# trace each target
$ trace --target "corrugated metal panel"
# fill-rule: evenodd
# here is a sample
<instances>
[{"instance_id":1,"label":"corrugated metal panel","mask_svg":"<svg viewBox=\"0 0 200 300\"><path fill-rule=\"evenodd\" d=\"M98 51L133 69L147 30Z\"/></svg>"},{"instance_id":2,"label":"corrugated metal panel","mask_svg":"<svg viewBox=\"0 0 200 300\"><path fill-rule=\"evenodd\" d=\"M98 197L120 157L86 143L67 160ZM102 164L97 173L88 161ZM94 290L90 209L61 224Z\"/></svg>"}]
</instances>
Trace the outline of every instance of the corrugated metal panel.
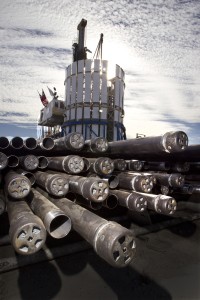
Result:
<instances>
[{"instance_id":1,"label":"corrugated metal panel","mask_svg":"<svg viewBox=\"0 0 200 300\"><path fill-rule=\"evenodd\" d=\"M71 100L71 104L74 104L76 101L76 75L73 75L72 78L72 87Z\"/></svg>"},{"instance_id":2,"label":"corrugated metal panel","mask_svg":"<svg viewBox=\"0 0 200 300\"><path fill-rule=\"evenodd\" d=\"M77 82L78 80L77 85L78 85L77 88L78 88L77 93L77 103L83 102L83 73L79 73L77 76Z\"/></svg>"},{"instance_id":3,"label":"corrugated metal panel","mask_svg":"<svg viewBox=\"0 0 200 300\"><path fill-rule=\"evenodd\" d=\"M77 62L73 62L71 66L72 66L72 69L71 74L73 75L77 73Z\"/></svg>"},{"instance_id":4,"label":"corrugated metal panel","mask_svg":"<svg viewBox=\"0 0 200 300\"><path fill-rule=\"evenodd\" d=\"M71 104L71 77L69 77L68 79L67 77L66 88L66 101L65 102L66 106Z\"/></svg>"},{"instance_id":5,"label":"corrugated metal panel","mask_svg":"<svg viewBox=\"0 0 200 300\"><path fill-rule=\"evenodd\" d=\"M99 73L95 73L94 71L93 76L93 102L99 102L100 94L100 75Z\"/></svg>"},{"instance_id":6,"label":"corrugated metal panel","mask_svg":"<svg viewBox=\"0 0 200 300\"><path fill-rule=\"evenodd\" d=\"M120 104L120 80L121 79L117 78L115 80L115 105L119 106Z\"/></svg>"},{"instance_id":7,"label":"corrugated metal panel","mask_svg":"<svg viewBox=\"0 0 200 300\"><path fill-rule=\"evenodd\" d=\"M71 117L70 115L71 120L74 120L75 118L75 108L71 108Z\"/></svg>"},{"instance_id":8,"label":"corrugated metal panel","mask_svg":"<svg viewBox=\"0 0 200 300\"><path fill-rule=\"evenodd\" d=\"M85 105L83 109L84 109L84 118L86 119L90 119L90 106L86 105L88 106Z\"/></svg>"},{"instance_id":9,"label":"corrugated metal panel","mask_svg":"<svg viewBox=\"0 0 200 300\"><path fill-rule=\"evenodd\" d=\"M91 98L91 72L87 72L85 75L85 102L90 102Z\"/></svg>"},{"instance_id":10,"label":"corrugated metal panel","mask_svg":"<svg viewBox=\"0 0 200 300\"><path fill-rule=\"evenodd\" d=\"M100 72L100 60L98 59L94 59L94 72Z\"/></svg>"},{"instance_id":11,"label":"corrugated metal panel","mask_svg":"<svg viewBox=\"0 0 200 300\"><path fill-rule=\"evenodd\" d=\"M101 83L102 81L101 90L101 102L103 103L107 103L107 77L106 73L103 73L101 76Z\"/></svg>"},{"instance_id":12,"label":"corrugated metal panel","mask_svg":"<svg viewBox=\"0 0 200 300\"><path fill-rule=\"evenodd\" d=\"M70 64L67 68L67 72L66 76L68 77L71 76L71 66Z\"/></svg>"},{"instance_id":13,"label":"corrugated metal panel","mask_svg":"<svg viewBox=\"0 0 200 300\"><path fill-rule=\"evenodd\" d=\"M86 61L85 59L85 72L91 72L91 68L92 60L91 59L87 59Z\"/></svg>"},{"instance_id":14,"label":"corrugated metal panel","mask_svg":"<svg viewBox=\"0 0 200 300\"><path fill-rule=\"evenodd\" d=\"M78 73L83 73L84 67L84 60L79 60L78 63Z\"/></svg>"},{"instance_id":15,"label":"corrugated metal panel","mask_svg":"<svg viewBox=\"0 0 200 300\"><path fill-rule=\"evenodd\" d=\"M83 107L77 107L77 120L79 120L83 118Z\"/></svg>"}]
</instances>

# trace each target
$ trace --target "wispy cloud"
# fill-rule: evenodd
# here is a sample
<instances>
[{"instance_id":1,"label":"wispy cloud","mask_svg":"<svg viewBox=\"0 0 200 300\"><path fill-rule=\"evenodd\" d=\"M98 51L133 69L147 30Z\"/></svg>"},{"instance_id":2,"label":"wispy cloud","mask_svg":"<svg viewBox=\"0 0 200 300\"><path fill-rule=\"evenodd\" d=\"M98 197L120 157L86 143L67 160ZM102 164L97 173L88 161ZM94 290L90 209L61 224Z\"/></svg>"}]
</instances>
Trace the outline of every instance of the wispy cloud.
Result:
<instances>
[{"instance_id":1,"label":"wispy cloud","mask_svg":"<svg viewBox=\"0 0 200 300\"><path fill-rule=\"evenodd\" d=\"M191 136L191 140L200 142L199 130L200 92L200 58L199 54L200 44L200 14L200 1L163 0L137 1L122 0L118 1L96 0L76 1L62 0L58 2L33 0L23 1L2 0L0 4L1 13L0 28L0 64L2 72L0 74L1 87L0 94L0 105L1 109L0 120L0 129L11 135L8 130L13 130L12 123L24 137L29 135L25 133L27 125L29 134L35 130L40 110L42 106L37 91L48 86L56 86L59 94L64 98L65 91L64 87L65 67L72 61L71 45L76 36L77 25L83 17L88 20L87 33L87 47L94 52L101 32L104 32L103 58L118 64L126 71L125 108L125 122L128 137L134 137L138 131L148 135L163 133L168 130L186 130ZM88 58L94 56L89 54ZM27 124L32 124L30 128Z\"/></svg>"}]
</instances>

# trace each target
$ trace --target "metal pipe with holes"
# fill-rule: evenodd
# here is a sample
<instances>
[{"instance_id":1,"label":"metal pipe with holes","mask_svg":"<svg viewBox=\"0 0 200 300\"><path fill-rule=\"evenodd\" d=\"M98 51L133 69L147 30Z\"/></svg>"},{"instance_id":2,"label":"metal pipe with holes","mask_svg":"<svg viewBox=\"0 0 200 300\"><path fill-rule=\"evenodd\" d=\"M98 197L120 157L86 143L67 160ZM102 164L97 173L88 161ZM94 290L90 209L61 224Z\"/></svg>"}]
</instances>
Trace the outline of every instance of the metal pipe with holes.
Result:
<instances>
[{"instance_id":1,"label":"metal pipe with holes","mask_svg":"<svg viewBox=\"0 0 200 300\"><path fill-rule=\"evenodd\" d=\"M111 174L114 170L114 164L113 160L107 157L101 157L97 158L87 158L91 164L90 167L89 171L92 172L93 172L99 175L107 175Z\"/></svg>"},{"instance_id":2,"label":"metal pipe with holes","mask_svg":"<svg viewBox=\"0 0 200 300\"><path fill-rule=\"evenodd\" d=\"M26 197L29 193L31 189L31 183L27 177L23 175L17 173L13 171L9 171L5 176L4 178L5 184L5 192L13 198L16 199L21 199Z\"/></svg>"},{"instance_id":3,"label":"metal pipe with holes","mask_svg":"<svg viewBox=\"0 0 200 300\"><path fill-rule=\"evenodd\" d=\"M83 171L84 167L84 161L82 157L75 155L70 155L66 156L56 157L51 157L49 158L48 169L50 169L58 171L63 171L67 173L73 174L77 174Z\"/></svg>"},{"instance_id":4,"label":"metal pipe with holes","mask_svg":"<svg viewBox=\"0 0 200 300\"><path fill-rule=\"evenodd\" d=\"M19 201L15 201L7 200L7 208L10 225L9 235L12 244L16 252L23 255L28 255L33 254L40 250L43 246L46 240L46 230L40 218L34 215L27 203L23 200Z\"/></svg>"},{"instance_id":5,"label":"metal pipe with holes","mask_svg":"<svg viewBox=\"0 0 200 300\"><path fill-rule=\"evenodd\" d=\"M163 135L159 136L154 136L117 141L109 142L108 145L108 156L121 158L140 159L145 159L144 156L146 157L152 155L161 155L164 153L173 153L178 151L182 151L186 149L188 145L188 138L186 134L182 131L171 131L173 132L168 132Z\"/></svg>"},{"instance_id":6,"label":"metal pipe with holes","mask_svg":"<svg viewBox=\"0 0 200 300\"><path fill-rule=\"evenodd\" d=\"M112 194L116 196L118 199L119 206L120 205L126 207L130 210L138 212L142 212L146 210L147 208L147 201L145 195L141 195L140 193L134 192L130 192L122 190L114 190L110 191L111 196Z\"/></svg>"},{"instance_id":7,"label":"metal pipe with holes","mask_svg":"<svg viewBox=\"0 0 200 300\"><path fill-rule=\"evenodd\" d=\"M158 194L160 195L149 194L139 193L146 198L147 202L147 208L156 212L160 214L169 215L170 215L174 214L177 208L177 204L175 199L172 197L164 195Z\"/></svg>"},{"instance_id":8,"label":"metal pipe with holes","mask_svg":"<svg viewBox=\"0 0 200 300\"><path fill-rule=\"evenodd\" d=\"M109 192L109 188L107 182L102 179L93 177L85 177L68 175L70 191L78 194L83 196L86 200L90 201L99 202L103 202L108 196Z\"/></svg>"},{"instance_id":9,"label":"metal pipe with holes","mask_svg":"<svg viewBox=\"0 0 200 300\"><path fill-rule=\"evenodd\" d=\"M49 198L52 202L66 213L71 219L74 230L78 232L86 241L92 245L97 254L111 265L117 267L126 267L132 260L134 258L136 245L135 240L133 233L129 230L114 222L106 220L67 199L68 198L57 199Z\"/></svg>"},{"instance_id":10,"label":"metal pipe with holes","mask_svg":"<svg viewBox=\"0 0 200 300\"><path fill-rule=\"evenodd\" d=\"M28 197L28 202L31 208L35 214L36 215L42 220L47 231L53 238L59 239L65 237L70 232L71 228L71 220L64 212L51 202L43 195L37 190L36 189L32 189Z\"/></svg>"},{"instance_id":11,"label":"metal pipe with holes","mask_svg":"<svg viewBox=\"0 0 200 300\"><path fill-rule=\"evenodd\" d=\"M127 190L133 190L139 192L143 192L150 193L153 187L153 183L149 176L135 173L123 173L125 172L118 174L117 176L119 179L119 188Z\"/></svg>"},{"instance_id":12,"label":"metal pipe with holes","mask_svg":"<svg viewBox=\"0 0 200 300\"><path fill-rule=\"evenodd\" d=\"M106 139L102 137L96 137L89 140L86 140L85 142L83 151L85 150L89 152L95 153L99 153L99 154L103 152L106 152L108 148L108 143Z\"/></svg>"},{"instance_id":13,"label":"metal pipe with holes","mask_svg":"<svg viewBox=\"0 0 200 300\"><path fill-rule=\"evenodd\" d=\"M49 193L54 196L64 197L68 192L69 190L69 181L65 174L52 174L44 172L38 171L34 173L34 174L36 181L37 184L43 188Z\"/></svg>"},{"instance_id":14,"label":"metal pipe with holes","mask_svg":"<svg viewBox=\"0 0 200 300\"><path fill-rule=\"evenodd\" d=\"M54 139L55 145L54 149L60 151L66 150L75 151L80 151L84 146L84 139L83 135L79 133L73 132L74 133L70 133L67 135L58 139Z\"/></svg>"},{"instance_id":15,"label":"metal pipe with holes","mask_svg":"<svg viewBox=\"0 0 200 300\"><path fill-rule=\"evenodd\" d=\"M37 156L33 155L25 155L27 156L23 156L19 158L19 163L21 167L28 171L32 171L36 170L39 164L39 162Z\"/></svg>"}]
</instances>

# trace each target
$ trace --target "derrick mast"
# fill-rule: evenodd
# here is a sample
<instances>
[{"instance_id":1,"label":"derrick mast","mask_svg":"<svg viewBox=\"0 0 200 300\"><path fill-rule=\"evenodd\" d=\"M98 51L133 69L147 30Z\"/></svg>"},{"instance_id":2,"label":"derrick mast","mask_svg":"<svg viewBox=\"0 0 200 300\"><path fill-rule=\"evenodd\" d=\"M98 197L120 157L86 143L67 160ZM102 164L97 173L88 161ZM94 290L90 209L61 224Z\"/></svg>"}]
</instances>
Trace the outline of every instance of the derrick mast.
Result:
<instances>
[{"instance_id":1,"label":"derrick mast","mask_svg":"<svg viewBox=\"0 0 200 300\"><path fill-rule=\"evenodd\" d=\"M87 59L87 51L89 51L85 45L85 31L87 24L86 20L82 19L77 28L78 30L78 43L73 43L73 63L66 68L65 89L65 107L64 122L62 126L64 134L67 134L71 132L77 132L82 133L85 139L88 139L99 136L107 138L109 141L116 140L121 140L126 138L125 133L125 127L123 126L124 108L124 91L125 85L124 80L125 74L123 70L120 66L116 65L112 67L112 75L110 75L111 64L106 60L102 60L102 52L103 34L101 34L99 43L93 59Z\"/></svg>"}]
</instances>

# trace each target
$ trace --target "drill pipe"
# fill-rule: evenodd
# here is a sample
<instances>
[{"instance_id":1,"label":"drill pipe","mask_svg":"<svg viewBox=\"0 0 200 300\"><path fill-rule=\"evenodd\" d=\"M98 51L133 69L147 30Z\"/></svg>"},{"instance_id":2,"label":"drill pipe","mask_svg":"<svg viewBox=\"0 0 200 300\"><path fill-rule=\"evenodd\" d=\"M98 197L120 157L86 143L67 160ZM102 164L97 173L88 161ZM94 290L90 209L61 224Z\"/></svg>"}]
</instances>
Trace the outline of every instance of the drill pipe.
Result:
<instances>
[{"instance_id":1,"label":"drill pipe","mask_svg":"<svg viewBox=\"0 0 200 300\"><path fill-rule=\"evenodd\" d=\"M23 144L24 148L29 150L33 150L37 148L37 144L38 144L36 139L32 137L30 137L28 138L23 141Z\"/></svg>"},{"instance_id":2,"label":"drill pipe","mask_svg":"<svg viewBox=\"0 0 200 300\"><path fill-rule=\"evenodd\" d=\"M119 183L119 178L115 175L110 175L106 176L105 178L105 175L102 179L107 182L110 189L116 189L118 187Z\"/></svg>"},{"instance_id":3,"label":"drill pipe","mask_svg":"<svg viewBox=\"0 0 200 300\"><path fill-rule=\"evenodd\" d=\"M40 169L44 169L48 167L48 165L49 161L47 157L43 156L39 156L37 157L38 159L38 168Z\"/></svg>"},{"instance_id":4,"label":"drill pipe","mask_svg":"<svg viewBox=\"0 0 200 300\"><path fill-rule=\"evenodd\" d=\"M22 138L20 137L15 137L11 139L10 142L10 146L14 149L19 149L23 148L24 143Z\"/></svg>"},{"instance_id":5,"label":"drill pipe","mask_svg":"<svg viewBox=\"0 0 200 300\"><path fill-rule=\"evenodd\" d=\"M110 142L108 144L108 149L107 153L112 156L116 156L120 158L144 159L144 155L152 155L156 154L158 155L164 153L171 153L185 150L188 144L188 138L186 134L182 131L178 131L174 132L168 132L161 136L146 137L142 138L138 138L126 140Z\"/></svg>"},{"instance_id":6,"label":"drill pipe","mask_svg":"<svg viewBox=\"0 0 200 300\"><path fill-rule=\"evenodd\" d=\"M23 156L19 158L20 166L25 169L25 170L30 171L36 170L39 164L38 158L34 155L25 155L27 156Z\"/></svg>"},{"instance_id":7,"label":"drill pipe","mask_svg":"<svg viewBox=\"0 0 200 300\"><path fill-rule=\"evenodd\" d=\"M77 174L83 171L84 167L84 162L82 157L75 155L67 155L69 156L59 157L52 157L48 158L49 160L48 168L51 169L59 171L63 171L67 173L76 174Z\"/></svg>"},{"instance_id":8,"label":"drill pipe","mask_svg":"<svg viewBox=\"0 0 200 300\"><path fill-rule=\"evenodd\" d=\"M108 198L102 203L104 207L105 207L111 210L116 208L118 205L118 197L114 194L109 194Z\"/></svg>"},{"instance_id":9,"label":"drill pipe","mask_svg":"<svg viewBox=\"0 0 200 300\"><path fill-rule=\"evenodd\" d=\"M170 171L176 172L180 172L178 173L184 172L184 173L189 171L190 169L190 163L188 162L179 162L181 163L176 163L172 164L171 162Z\"/></svg>"},{"instance_id":10,"label":"drill pipe","mask_svg":"<svg viewBox=\"0 0 200 300\"><path fill-rule=\"evenodd\" d=\"M159 195L149 194L139 193L142 195L146 198L147 202L147 208L156 212L160 214L169 215L170 215L174 214L177 208L177 204L174 198L173 198L169 196L158 194Z\"/></svg>"},{"instance_id":11,"label":"drill pipe","mask_svg":"<svg viewBox=\"0 0 200 300\"><path fill-rule=\"evenodd\" d=\"M145 162L144 164L144 168L145 170L160 171L169 171L170 169L170 164L167 162Z\"/></svg>"},{"instance_id":12,"label":"drill pipe","mask_svg":"<svg viewBox=\"0 0 200 300\"><path fill-rule=\"evenodd\" d=\"M71 219L74 230L78 232L87 242L91 244L98 255L106 261L113 266L118 267L124 267L128 265L132 260L134 256L136 246L134 237L131 231L114 222L106 220L102 218L82 207L65 198L55 200L51 198L50 200L54 203L68 215Z\"/></svg>"},{"instance_id":13,"label":"drill pipe","mask_svg":"<svg viewBox=\"0 0 200 300\"><path fill-rule=\"evenodd\" d=\"M36 179L35 180L35 175L32 173L22 169L18 168L14 170L16 171L15 172L22 175L26 176L29 180L31 184L32 187L35 183Z\"/></svg>"},{"instance_id":14,"label":"drill pipe","mask_svg":"<svg viewBox=\"0 0 200 300\"><path fill-rule=\"evenodd\" d=\"M8 215L10 223L10 227L9 234L11 242L16 252L23 255L29 255L35 253L41 249L44 244L46 240L46 231L42 222L40 218L33 214L27 203L24 200L16 201L7 200L7 207Z\"/></svg>"},{"instance_id":15,"label":"drill pipe","mask_svg":"<svg viewBox=\"0 0 200 300\"><path fill-rule=\"evenodd\" d=\"M115 159L113 160L114 164L114 170L119 171L125 171L127 168L127 164L125 160L123 159Z\"/></svg>"},{"instance_id":16,"label":"drill pipe","mask_svg":"<svg viewBox=\"0 0 200 300\"><path fill-rule=\"evenodd\" d=\"M138 192L151 192L153 185L152 180L151 182L150 177L136 173L131 174L127 173L121 173L116 176L119 178L119 188L137 191Z\"/></svg>"},{"instance_id":17,"label":"drill pipe","mask_svg":"<svg viewBox=\"0 0 200 300\"><path fill-rule=\"evenodd\" d=\"M83 196L76 194L70 192L70 193L67 194L67 199L68 199L74 202L75 203L85 207L89 208L93 210L100 210L102 208L103 204L103 202L98 202L90 201L86 200Z\"/></svg>"},{"instance_id":18,"label":"drill pipe","mask_svg":"<svg viewBox=\"0 0 200 300\"><path fill-rule=\"evenodd\" d=\"M6 168L8 164L8 158L4 153L0 152L0 171Z\"/></svg>"},{"instance_id":19,"label":"drill pipe","mask_svg":"<svg viewBox=\"0 0 200 300\"><path fill-rule=\"evenodd\" d=\"M190 194L190 195L194 193L195 193L195 186L194 186L191 184L184 184L182 187L173 189L173 193L178 194L176 193L181 194Z\"/></svg>"},{"instance_id":20,"label":"drill pipe","mask_svg":"<svg viewBox=\"0 0 200 300\"><path fill-rule=\"evenodd\" d=\"M107 183L103 179L91 177L87 178L87 177L76 176L68 175L70 191L78 194L83 196L86 200L90 201L99 202L103 202L108 196L109 192L109 188Z\"/></svg>"},{"instance_id":21,"label":"drill pipe","mask_svg":"<svg viewBox=\"0 0 200 300\"><path fill-rule=\"evenodd\" d=\"M95 137L97 138L93 138L90 140L86 140L85 142L84 149L82 150L87 150L88 152L99 153L106 152L108 148L108 143L106 139L102 137Z\"/></svg>"},{"instance_id":22,"label":"drill pipe","mask_svg":"<svg viewBox=\"0 0 200 300\"><path fill-rule=\"evenodd\" d=\"M8 158L8 166L11 167L17 167L19 164L19 158L18 157L14 155L10 155Z\"/></svg>"},{"instance_id":23,"label":"drill pipe","mask_svg":"<svg viewBox=\"0 0 200 300\"><path fill-rule=\"evenodd\" d=\"M5 176L5 190L12 198L17 199L21 199L27 196L29 193L31 189L31 183L29 179L25 176L17 173L13 171L9 171Z\"/></svg>"},{"instance_id":24,"label":"drill pipe","mask_svg":"<svg viewBox=\"0 0 200 300\"><path fill-rule=\"evenodd\" d=\"M41 149L50 151L51 150L53 149L55 145L54 140L50 137L46 137L42 139L43 140L38 141L38 145L39 145Z\"/></svg>"},{"instance_id":25,"label":"drill pipe","mask_svg":"<svg viewBox=\"0 0 200 300\"><path fill-rule=\"evenodd\" d=\"M7 137L2 136L1 138L0 136L0 149L7 149L9 146L9 141Z\"/></svg>"},{"instance_id":26,"label":"drill pipe","mask_svg":"<svg viewBox=\"0 0 200 300\"><path fill-rule=\"evenodd\" d=\"M112 196L112 194L116 196L117 196L119 205L126 207L130 210L138 212L142 212L146 210L147 208L147 201L145 195L141 195L140 193L135 192L131 192L120 190L113 190L109 192Z\"/></svg>"},{"instance_id":27,"label":"drill pipe","mask_svg":"<svg viewBox=\"0 0 200 300\"><path fill-rule=\"evenodd\" d=\"M185 177L184 175L177 173L170 174L164 173L159 173L151 172L156 178L157 182L159 185L163 185L173 187L180 187L184 185Z\"/></svg>"},{"instance_id":28,"label":"drill pipe","mask_svg":"<svg viewBox=\"0 0 200 300\"><path fill-rule=\"evenodd\" d=\"M114 161L107 157L100 157L98 158L88 158L88 159L91 164L89 170L91 172L93 172L99 175L107 175L111 174L114 170Z\"/></svg>"},{"instance_id":29,"label":"drill pipe","mask_svg":"<svg viewBox=\"0 0 200 300\"><path fill-rule=\"evenodd\" d=\"M54 149L60 151L66 150L75 151L80 151L84 146L84 139L83 135L79 133L73 132L74 133L70 133L66 136L54 140L55 144L55 145Z\"/></svg>"},{"instance_id":30,"label":"drill pipe","mask_svg":"<svg viewBox=\"0 0 200 300\"><path fill-rule=\"evenodd\" d=\"M127 169L133 171L141 171L143 167L143 162L138 160L130 160L125 162L127 162Z\"/></svg>"},{"instance_id":31,"label":"drill pipe","mask_svg":"<svg viewBox=\"0 0 200 300\"><path fill-rule=\"evenodd\" d=\"M64 196L68 193L69 189L69 182L65 174L59 175L61 174L52 174L45 172L38 171L34 173L36 179L36 183L43 188L50 194L54 196Z\"/></svg>"},{"instance_id":32,"label":"drill pipe","mask_svg":"<svg viewBox=\"0 0 200 300\"><path fill-rule=\"evenodd\" d=\"M28 202L33 212L42 220L47 231L53 238L59 239L65 237L70 232L71 228L71 219L61 210L38 191L39 190L32 189L28 197Z\"/></svg>"}]
</instances>

